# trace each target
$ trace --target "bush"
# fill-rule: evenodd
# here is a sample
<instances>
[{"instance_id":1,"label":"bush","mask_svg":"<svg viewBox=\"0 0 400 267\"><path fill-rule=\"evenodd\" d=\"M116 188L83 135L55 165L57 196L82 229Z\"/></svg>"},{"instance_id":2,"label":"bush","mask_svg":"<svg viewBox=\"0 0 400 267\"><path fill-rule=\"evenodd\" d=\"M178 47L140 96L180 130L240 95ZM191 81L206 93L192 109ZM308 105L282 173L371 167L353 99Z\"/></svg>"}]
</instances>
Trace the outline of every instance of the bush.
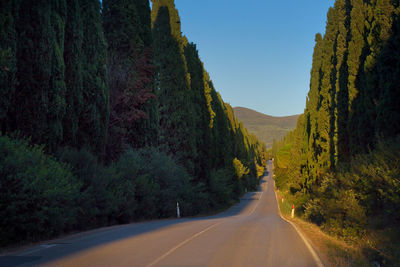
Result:
<instances>
[{"instance_id":1,"label":"bush","mask_svg":"<svg viewBox=\"0 0 400 267\"><path fill-rule=\"evenodd\" d=\"M73 175L69 166L58 162L52 157L45 154L41 146L30 146L26 140L13 140L5 136L0 136L0 244L4 245L24 241L35 241L43 238L47 238L71 229L76 224L77 206L76 202L81 184Z\"/></svg>"},{"instance_id":2,"label":"bush","mask_svg":"<svg viewBox=\"0 0 400 267\"><path fill-rule=\"evenodd\" d=\"M249 168L248 168L242 164L242 163L239 159L235 158L234 158L232 163L235 170L235 173L237 177L239 180L244 176L250 173L250 172Z\"/></svg>"},{"instance_id":3,"label":"bush","mask_svg":"<svg viewBox=\"0 0 400 267\"><path fill-rule=\"evenodd\" d=\"M360 205L360 196L354 190L349 182L350 180L347 176L339 173L338 175L327 174L322 177L320 185L315 193L314 198L306 204L304 214L306 218L320 226L326 231L332 234L347 238L351 238L363 235L366 224L365 208Z\"/></svg>"},{"instance_id":4,"label":"bush","mask_svg":"<svg viewBox=\"0 0 400 267\"><path fill-rule=\"evenodd\" d=\"M319 226L321 226L325 221L324 213L323 208L320 202L320 200L316 199L312 200L310 200L306 205L305 203L305 208L304 215L307 219L316 224Z\"/></svg>"},{"instance_id":5,"label":"bush","mask_svg":"<svg viewBox=\"0 0 400 267\"><path fill-rule=\"evenodd\" d=\"M350 165L350 171L353 176L355 190L360 193L362 205L367 208L368 214L373 220L376 227L391 225L398 225L400 221L400 137L394 140L383 142L379 142L375 150L368 154L355 156Z\"/></svg>"},{"instance_id":6,"label":"bush","mask_svg":"<svg viewBox=\"0 0 400 267\"><path fill-rule=\"evenodd\" d=\"M232 189L231 178L233 174L230 170L222 169L217 170L212 170L210 178L210 190L212 202L213 206L218 208L223 207L230 203L232 199Z\"/></svg>"},{"instance_id":7,"label":"bush","mask_svg":"<svg viewBox=\"0 0 400 267\"><path fill-rule=\"evenodd\" d=\"M176 217L176 203L179 202L182 216L188 216L208 211L212 208L226 207L237 194L233 192L233 186L240 186L239 181L235 174L234 169L213 171L208 185L194 182L185 169L177 164L173 158L154 148L141 149L136 151L129 149L116 161L105 167L87 149L77 149L65 147L58 150L55 157L44 154L43 146L30 146L28 141L11 139L5 136L0 136L0 218L0 245L2 246L18 242L42 240L72 230L80 230L118 223L127 223L143 219Z\"/></svg>"},{"instance_id":8,"label":"bush","mask_svg":"<svg viewBox=\"0 0 400 267\"><path fill-rule=\"evenodd\" d=\"M153 148L149 148L136 151L130 149L122 155L118 162L111 166L115 170L118 181L117 184L126 184L122 187L113 188L113 195L115 195L115 189L121 195L121 190L131 190L130 195L136 199L136 204L132 203L129 206L129 210L135 212L129 215L132 219L145 218L159 218L172 217L176 216L176 203L179 202L182 215L190 215L197 212L196 207L198 199L194 198L197 195L201 197L201 192L198 192L191 182L191 178L184 168L180 166L169 156ZM115 203L118 207L126 202ZM119 211L125 210L127 207L121 207ZM125 191L122 195L127 194Z\"/></svg>"},{"instance_id":9,"label":"bush","mask_svg":"<svg viewBox=\"0 0 400 267\"><path fill-rule=\"evenodd\" d=\"M109 215L112 209L112 197L109 188L113 174L97 161L99 160L85 148L78 150L74 148L65 147L58 150L56 155L59 160L70 165L73 173L79 180L82 184L79 197L77 200L78 204L78 215L79 221L77 225L79 229L87 229L100 226L103 226L109 223Z\"/></svg>"}]
</instances>

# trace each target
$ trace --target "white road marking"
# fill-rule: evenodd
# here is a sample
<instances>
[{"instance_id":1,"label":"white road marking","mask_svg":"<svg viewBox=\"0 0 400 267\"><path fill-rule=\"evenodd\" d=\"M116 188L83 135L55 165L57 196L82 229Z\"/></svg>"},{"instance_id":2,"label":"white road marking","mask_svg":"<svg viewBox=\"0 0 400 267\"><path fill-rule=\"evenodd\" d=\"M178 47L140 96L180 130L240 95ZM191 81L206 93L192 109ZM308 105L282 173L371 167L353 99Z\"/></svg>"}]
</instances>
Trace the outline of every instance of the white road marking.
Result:
<instances>
[{"instance_id":1,"label":"white road marking","mask_svg":"<svg viewBox=\"0 0 400 267\"><path fill-rule=\"evenodd\" d=\"M56 246L58 244L42 244L44 245L40 245L38 248L18 254L16 255L19 256L24 256L32 254L40 251L43 250Z\"/></svg>"},{"instance_id":2,"label":"white road marking","mask_svg":"<svg viewBox=\"0 0 400 267\"><path fill-rule=\"evenodd\" d=\"M324 266L322 262L317 254L308 241L302 233L297 227L294 223L283 218L285 220L291 224L295 229L301 238L304 242L307 247L312 255L318 267L324 267Z\"/></svg>"},{"instance_id":3,"label":"white road marking","mask_svg":"<svg viewBox=\"0 0 400 267\"><path fill-rule=\"evenodd\" d=\"M192 240L208 231L217 226L223 223L224 222L218 222L220 223L216 223L197 233L192 236L174 247L158 258L149 264L148 263L147 267L151 267L155 265L171 254L178 249L184 245Z\"/></svg>"},{"instance_id":4,"label":"white road marking","mask_svg":"<svg viewBox=\"0 0 400 267\"><path fill-rule=\"evenodd\" d=\"M266 190L267 189L263 190L260 197L259 198L257 203L249 214L248 216L252 215L256 209L259 205L263 196L263 195Z\"/></svg>"},{"instance_id":5,"label":"white road marking","mask_svg":"<svg viewBox=\"0 0 400 267\"><path fill-rule=\"evenodd\" d=\"M281 213L278 202L278 198L275 189L275 195L278 207L279 214L281 218L292 225L303 241L310 252L314 260L318 267L324 267L324 266L321 260L317 254L308 241L302 233L297 227L294 223L284 218Z\"/></svg>"},{"instance_id":6,"label":"white road marking","mask_svg":"<svg viewBox=\"0 0 400 267\"><path fill-rule=\"evenodd\" d=\"M18 256L24 256L32 254L39 251L43 250L45 248L40 247L40 248L35 249L22 253L16 255Z\"/></svg>"},{"instance_id":7,"label":"white road marking","mask_svg":"<svg viewBox=\"0 0 400 267\"><path fill-rule=\"evenodd\" d=\"M46 249L56 246L58 244L45 244L40 246L43 248Z\"/></svg>"}]
</instances>

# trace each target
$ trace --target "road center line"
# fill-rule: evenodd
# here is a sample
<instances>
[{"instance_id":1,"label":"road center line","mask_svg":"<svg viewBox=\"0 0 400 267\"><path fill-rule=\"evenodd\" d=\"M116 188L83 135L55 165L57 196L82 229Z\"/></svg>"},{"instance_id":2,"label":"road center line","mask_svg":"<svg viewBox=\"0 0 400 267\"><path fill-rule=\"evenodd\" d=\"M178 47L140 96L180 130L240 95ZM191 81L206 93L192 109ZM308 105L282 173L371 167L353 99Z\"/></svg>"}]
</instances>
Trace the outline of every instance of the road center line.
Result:
<instances>
[{"instance_id":1,"label":"road center line","mask_svg":"<svg viewBox=\"0 0 400 267\"><path fill-rule=\"evenodd\" d=\"M43 245L39 245L38 248L34 249L21 253L17 254L17 256L24 256L32 254L43 250L51 248L57 246L57 244L41 244Z\"/></svg>"},{"instance_id":2,"label":"road center line","mask_svg":"<svg viewBox=\"0 0 400 267\"><path fill-rule=\"evenodd\" d=\"M260 203L264 193L265 192L267 188L266 189L262 191L260 198L259 198L257 203L249 214L248 216L252 215Z\"/></svg>"},{"instance_id":3,"label":"road center line","mask_svg":"<svg viewBox=\"0 0 400 267\"><path fill-rule=\"evenodd\" d=\"M262 192L260 197L257 203L249 214L249 216L252 215L260 203L264 192Z\"/></svg>"},{"instance_id":4,"label":"road center line","mask_svg":"<svg viewBox=\"0 0 400 267\"><path fill-rule=\"evenodd\" d=\"M216 223L197 233L182 242L174 247L164 254L149 264L148 263L147 267L151 267L155 265L171 254L179 248L186 244L192 240L208 231L217 226L223 223L224 222L218 222L220 223Z\"/></svg>"}]
</instances>

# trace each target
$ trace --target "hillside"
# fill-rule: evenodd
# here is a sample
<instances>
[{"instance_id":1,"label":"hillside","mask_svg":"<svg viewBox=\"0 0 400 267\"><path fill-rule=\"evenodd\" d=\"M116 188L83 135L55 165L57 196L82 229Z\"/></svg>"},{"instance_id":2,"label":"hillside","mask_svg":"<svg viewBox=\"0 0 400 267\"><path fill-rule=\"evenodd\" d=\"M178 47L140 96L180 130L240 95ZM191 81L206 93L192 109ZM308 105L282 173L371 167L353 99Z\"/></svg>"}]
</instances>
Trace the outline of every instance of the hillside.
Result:
<instances>
[{"instance_id":1,"label":"hillside","mask_svg":"<svg viewBox=\"0 0 400 267\"><path fill-rule=\"evenodd\" d=\"M234 110L235 115L241 122L242 120L244 125L250 133L254 133L259 139L265 142L267 148L271 148L274 139L279 140L286 135L287 132L294 129L296 126L299 115L288 116L284 117L275 117L263 114L248 108L240 107L235 107Z\"/></svg>"}]
</instances>

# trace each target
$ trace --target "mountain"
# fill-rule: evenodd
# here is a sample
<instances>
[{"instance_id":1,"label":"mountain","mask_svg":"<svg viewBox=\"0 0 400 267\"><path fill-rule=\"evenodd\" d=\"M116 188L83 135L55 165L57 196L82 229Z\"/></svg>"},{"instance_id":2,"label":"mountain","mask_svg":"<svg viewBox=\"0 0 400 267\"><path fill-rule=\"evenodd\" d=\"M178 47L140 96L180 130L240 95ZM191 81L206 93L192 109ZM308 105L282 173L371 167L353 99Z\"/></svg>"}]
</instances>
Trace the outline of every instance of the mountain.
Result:
<instances>
[{"instance_id":1,"label":"mountain","mask_svg":"<svg viewBox=\"0 0 400 267\"><path fill-rule=\"evenodd\" d=\"M234 112L236 117L242 122L249 132L254 134L261 140L265 142L267 148L271 148L274 139L278 140L284 137L288 131L293 130L296 126L299 115L295 115L283 117L276 117L263 114L254 110L242 107L234 107Z\"/></svg>"}]
</instances>

